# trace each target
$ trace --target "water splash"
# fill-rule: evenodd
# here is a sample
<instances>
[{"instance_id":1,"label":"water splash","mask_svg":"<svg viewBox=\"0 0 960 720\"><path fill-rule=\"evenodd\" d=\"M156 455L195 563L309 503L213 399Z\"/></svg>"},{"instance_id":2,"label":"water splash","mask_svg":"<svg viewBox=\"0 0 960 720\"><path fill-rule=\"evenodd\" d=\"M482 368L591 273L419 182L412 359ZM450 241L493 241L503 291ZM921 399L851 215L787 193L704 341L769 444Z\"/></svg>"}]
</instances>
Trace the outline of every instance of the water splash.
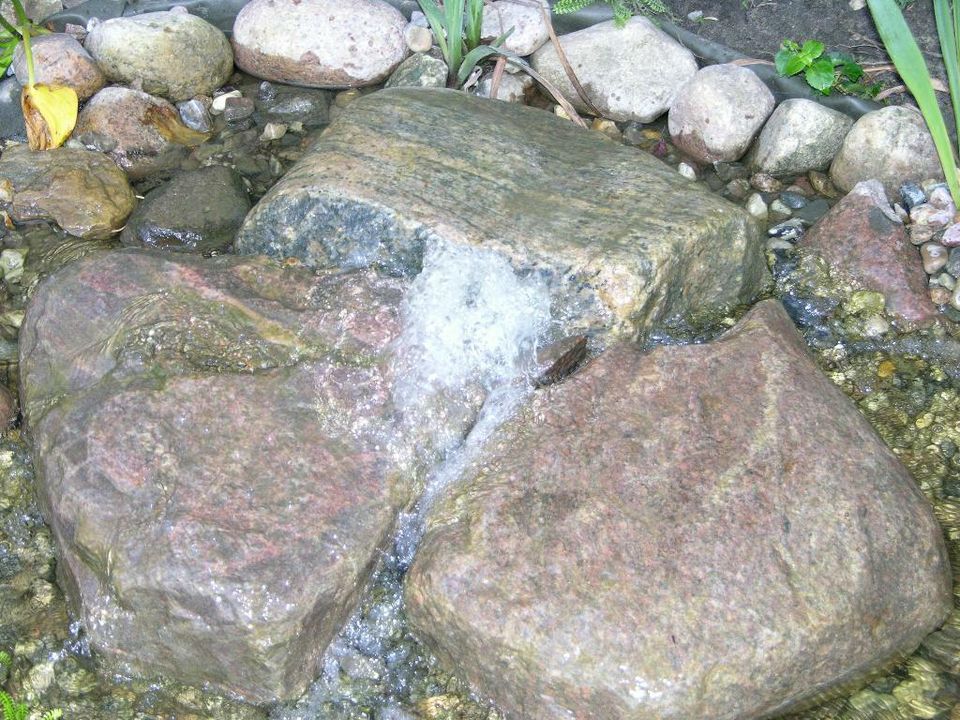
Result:
<instances>
[{"instance_id":1,"label":"water splash","mask_svg":"<svg viewBox=\"0 0 960 720\"><path fill-rule=\"evenodd\" d=\"M435 462L425 479L424 490L414 508L401 516L392 547L383 557L359 607L329 647L322 660L320 677L293 708L279 708L271 714L272 720L312 720L363 717L394 720L410 718L406 707L430 685L434 662L409 632L403 609L402 582L423 535L425 515L436 499L461 477L467 465L477 458L496 429L511 417L533 390L537 346L552 330L549 289L539 278L518 276L505 258L486 250L439 243L426 249L422 272L413 282L403 308L404 328L395 348L393 393L403 428L399 435L420 446L420 458Z\"/></svg>"}]
</instances>

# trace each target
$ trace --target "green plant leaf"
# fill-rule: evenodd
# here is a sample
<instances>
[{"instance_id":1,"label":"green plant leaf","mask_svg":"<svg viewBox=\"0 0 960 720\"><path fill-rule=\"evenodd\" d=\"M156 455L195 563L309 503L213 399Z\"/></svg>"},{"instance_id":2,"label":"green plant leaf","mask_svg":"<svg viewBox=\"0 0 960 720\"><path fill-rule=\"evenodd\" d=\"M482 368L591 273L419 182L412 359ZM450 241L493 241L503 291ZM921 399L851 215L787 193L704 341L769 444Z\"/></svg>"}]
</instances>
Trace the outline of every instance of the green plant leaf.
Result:
<instances>
[{"instance_id":1,"label":"green plant leaf","mask_svg":"<svg viewBox=\"0 0 960 720\"><path fill-rule=\"evenodd\" d=\"M957 167L950 138L942 115L939 108L927 66L919 48L895 0L866 0L881 39L901 78L914 97L922 113L935 144L948 186L955 203L960 204L960 182L957 175ZM945 0L934 0L935 4Z\"/></svg>"},{"instance_id":2,"label":"green plant leaf","mask_svg":"<svg viewBox=\"0 0 960 720\"><path fill-rule=\"evenodd\" d=\"M779 75L787 77L791 76L803 70L806 65L803 59L797 54L787 49L781 49L775 56L775 66Z\"/></svg>"},{"instance_id":3,"label":"green plant leaf","mask_svg":"<svg viewBox=\"0 0 960 720\"><path fill-rule=\"evenodd\" d=\"M445 25L444 18L435 0L418 0L420 6L424 13L436 39L444 60L450 69L450 54ZM453 69L449 70L452 74Z\"/></svg>"},{"instance_id":4,"label":"green plant leaf","mask_svg":"<svg viewBox=\"0 0 960 720\"><path fill-rule=\"evenodd\" d=\"M953 12L951 13L948 2L944 0L934 0L934 9L937 29L953 107L955 123L960 121L960 63L958 55L957 33L958 17L960 13L960 6L953 2ZM955 127L960 128L960 124Z\"/></svg>"},{"instance_id":5,"label":"green plant leaf","mask_svg":"<svg viewBox=\"0 0 960 720\"><path fill-rule=\"evenodd\" d=\"M849 80L855 82L861 79L864 75L863 69L857 62L844 62L840 67L840 73Z\"/></svg>"},{"instance_id":6,"label":"green plant leaf","mask_svg":"<svg viewBox=\"0 0 960 720\"><path fill-rule=\"evenodd\" d=\"M811 64L805 71L805 79L810 86L824 94L829 94L832 87L835 81L834 67L831 61L825 58L820 58Z\"/></svg>"},{"instance_id":7,"label":"green plant leaf","mask_svg":"<svg viewBox=\"0 0 960 720\"><path fill-rule=\"evenodd\" d=\"M821 56L824 51L825 47L822 42L814 40L807 40L803 45L800 53L802 57L810 61L812 61Z\"/></svg>"},{"instance_id":8,"label":"green plant leaf","mask_svg":"<svg viewBox=\"0 0 960 720\"><path fill-rule=\"evenodd\" d=\"M463 36L465 0L445 0L444 5L445 14L444 25L447 37L449 54L448 65L452 74L456 72L462 61L464 53L464 41Z\"/></svg>"},{"instance_id":9,"label":"green plant leaf","mask_svg":"<svg viewBox=\"0 0 960 720\"><path fill-rule=\"evenodd\" d=\"M471 50L480 45L481 41L482 27L482 19L484 4L484 0L467 0L466 49Z\"/></svg>"}]
</instances>

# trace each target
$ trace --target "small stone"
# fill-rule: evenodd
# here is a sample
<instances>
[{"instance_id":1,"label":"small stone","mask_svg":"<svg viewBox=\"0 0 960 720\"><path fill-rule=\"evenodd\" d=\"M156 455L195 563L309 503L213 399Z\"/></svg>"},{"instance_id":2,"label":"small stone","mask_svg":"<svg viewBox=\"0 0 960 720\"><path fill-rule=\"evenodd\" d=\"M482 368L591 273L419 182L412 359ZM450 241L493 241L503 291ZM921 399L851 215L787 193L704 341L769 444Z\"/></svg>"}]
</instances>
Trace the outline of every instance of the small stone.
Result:
<instances>
[{"instance_id":1,"label":"small stone","mask_svg":"<svg viewBox=\"0 0 960 720\"><path fill-rule=\"evenodd\" d=\"M248 118L253 114L255 108L253 100L243 97L231 97L226 100L223 113L224 119L228 122L234 122Z\"/></svg>"},{"instance_id":2,"label":"small stone","mask_svg":"<svg viewBox=\"0 0 960 720\"><path fill-rule=\"evenodd\" d=\"M607 119L597 118L591 122L591 130L598 132L614 140L620 141L622 135L615 122ZM693 180L696 176L695 171Z\"/></svg>"},{"instance_id":3,"label":"small stone","mask_svg":"<svg viewBox=\"0 0 960 720\"><path fill-rule=\"evenodd\" d=\"M869 317L864 321L863 328L864 335L868 337L879 337L890 331L890 324L886 319L879 315L874 315Z\"/></svg>"},{"instance_id":4,"label":"small stone","mask_svg":"<svg viewBox=\"0 0 960 720\"><path fill-rule=\"evenodd\" d=\"M768 219L768 209L767 205L759 193L752 193L745 204L746 211L752 216L764 222Z\"/></svg>"},{"instance_id":5,"label":"small stone","mask_svg":"<svg viewBox=\"0 0 960 720\"><path fill-rule=\"evenodd\" d=\"M931 301L936 305L944 305L951 301L952 294L951 290L938 285L930 288L929 292Z\"/></svg>"},{"instance_id":6,"label":"small stone","mask_svg":"<svg viewBox=\"0 0 960 720\"><path fill-rule=\"evenodd\" d=\"M779 198L782 203L792 210L798 210L806 206L808 201L804 196L796 192L788 190L781 192Z\"/></svg>"},{"instance_id":7,"label":"small stone","mask_svg":"<svg viewBox=\"0 0 960 720\"><path fill-rule=\"evenodd\" d=\"M833 184L828 175L822 172L814 170L809 172L807 177L813 189L819 194L828 198L835 198L839 196L839 192Z\"/></svg>"},{"instance_id":8,"label":"small stone","mask_svg":"<svg viewBox=\"0 0 960 720\"><path fill-rule=\"evenodd\" d=\"M415 53L426 53L433 47L433 35L430 29L418 25L411 22L404 28L404 39L409 49Z\"/></svg>"},{"instance_id":9,"label":"small stone","mask_svg":"<svg viewBox=\"0 0 960 720\"><path fill-rule=\"evenodd\" d=\"M385 84L385 88L398 87L429 87L442 88L446 86L448 78L448 65L442 60L423 53L416 53L404 60L394 71ZM506 74L503 79L506 80Z\"/></svg>"},{"instance_id":10,"label":"small stone","mask_svg":"<svg viewBox=\"0 0 960 720\"><path fill-rule=\"evenodd\" d=\"M954 213L956 212L956 207L954 203L948 187L944 184L938 184L930 191L928 202L935 207Z\"/></svg>"},{"instance_id":11,"label":"small stone","mask_svg":"<svg viewBox=\"0 0 960 720\"><path fill-rule=\"evenodd\" d=\"M949 290L953 290L956 286L957 282L955 278L947 272L943 272L938 275L936 279L939 285Z\"/></svg>"},{"instance_id":12,"label":"small stone","mask_svg":"<svg viewBox=\"0 0 960 720\"><path fill-rule=\"evenodd\" d=\"M633 146L643 146L647 141L643 124L638 122L634 122L627 123L623 131L623 139L624 143Z\"/></svg>"},{"instance_id":13,"label":"small stone","mask_svg":"<svg viewBox=\"0 0 960 720\"><path fill-rule=\"evenodd\" d=\"M720 179L726 183L736 179L747 178L749 174L747 167L741 163L737 162L716 162L713 166L715 171Z\"/></svg>"},{"instance_id":14,"label":"small stone","mask_svg":"<svg viewBox=\"0 0 960 720\"><path fill-rule=\"evenodd\" d=\"M758 191L775 193L781 191L783 186L782 182L771 175L766 173L756 173L750 177L750 184Z\"/></svg>"},{"instance_id":15,"label":"small stone","mask_svg":"<svg viewBox=\"0 0 960 720\"><path fill-rule=\"evenodd\" d=\"M960 310L960 285L957 285L953 291L949 302L950 306L957 310Z\"/></svg>"},{"instance_id":16,"label":"small stone","mask_svg":"<svg viewBox=\"0 0 960 720\"><path fill-rule=\"evenodd\" d=\"M515 75L504 73L501 78L495 99L508 102L525 103L526 90L522 81ZM481 79L476 88L476 94L481 97L490 97L492 90L492 77L488 75ZM603 121L611 124L618 135L611 138L620 141L620 136L615 124L610 121ZM598 130L597 126L591 129Z\"/></svg>"},{"instance_id":17,"label":"small stone","mask_svg":"<svg viewBox=\"0 0 960 720\"><path fill-rule=\"evenodd\" d=\"M768 233L769 236L791 241L795 241L802 237L804 230L804 226L802 222L795 219L791 219L769 228Z\"/></svg>"},{"instance_id":18,"label":"small stone","mask_svg":"<svg viewBox=\"0 0 960 720\"><path fill-rule=\"evenodd\" d=\"M232 90L214 96L212 103L210 107L210 112L215 115L222 114L225 110L227 101L231 98L242 98L242 93L238 90Z\"/></svg>"},{"instance_id":19,"label":"small stone","mask_svg":"<svg viewBox=\"0 0 960 720\"><path fill-rule=\"evenodd\" d=\"M933 225L919 224L912 224L906 226L908 236L912 244L919 246L926 242L931 241L935 235L939 234L941 229L937 226Z\"/></svg>"},{"instance_id":20,"label":"small stone","mask_svg":"<svg viewBox=\"0 0 960 720\"><path fill-rule=\"evenodd\" d=\"M737 201L742 200L748 196L752 189L747 178L738 178L728 182L725 187L727 195L732 199Z\"/></svg>"},{"instance_id":21,"label":"small stone","mask_svg":"<svg viewBox=\"0 0 960 720\"><path fill-rule=\"evenodd\" d=\"M277 87L273 84L266 80L261 82L258 88L257 98L262 102L269 103L277 99L278 93Z\"/></svg>"},{"instance_id":22,"label":"small stone","mask_svg":"<svg viewBox=\"0 0 960 720\"><path fill-rule=\"evenodd\" d=\"M950 248L947 262L944 266L944 269L955 278L960 277L960 248Z\"/></svg>"},{"instance_id":23,"label":"small stone","mask_svg":"<svg viewBox=\"0 0 960 720\"><path fill-rule=\"evenodd\" d=\"M800 177L795 179L793 183L786 188L784 192L794 193L800 196L805 200L815 193L808 180L804 177Z\"/></svg>"},{"instance_id":24,"label":"small stone","mask_svg":"<svg viewBox=\"0 0 960 720\"><path fill-rule=\"evenodd\" d=\"M268 122L264 127L263 131L260 137L260 141L273 141L281 138L287 133L287 124Z\"/></svg>"},{"instance_id":25,"label":"small stone","mask_svg":"<svg viewBox=\"0 0 960 720\"><path fill-rule=\"evenodd\" d=\"M32 51L35 70L35 82L50 85L63 85L73 88L82 102L92 96L106 84L106 78L98 65L86 50L71 36L64 34L51 34L35 37L32 41ZM15 49L12 64L18 81L25 86L28 80L28 72L22 42Z\"/></svg>"},{"instance_id":26,"label":"small stone","mask_svg":"<svg viewBox=\"0 0 960 720\"><path fill-rule=\"evenodd\" d=\"M677 170L680 175L690 180L697 180L697 175L696 170L689 164L685 162L681 162L678 166Z\"/></svg>"},{"instance_id":27,"label":"small stone","mask_svg":"<svg viewBox=\"0 0 960 720\"><path fill-rule=\"evenodd\" d=\"M823 198L816 198L809 202L803 207L794 212L794 217L801 219L810 225L812 225L822 217L829 211L830 207L829 203Z\"/></svg>"},{"instance_id":28,"label":"small stone","mask_svg":"<svg viewBox=\"0 0 960 720\"><path fill-rule=\"evenodd\" d=\"M901 183L898 191L904 207L909 211L914 207L923 204L927 202L926 194L918 183L912 182Z\"/></svg>"},{"instance_id":29,"label":"small stone","mask_svg":"<svg viewBox=\"0 0 960 720\"><path fill-rule=\"evenodd\" d=\"M211 131L213 122L210 113L207 108L208 104L197 98L176 104L182 122L189 128L198 132L206 133Z\"/></svg>"},{"instance_id":30,"label":"small stone","mask_svg":"<svg viewBox=\"0 0 960 720\"><path fill-rule=\"evenodd\" d=\"M687 13L687 19L693 22L698 22L702 20L704 16L704 12L701 10L695 10Z\"/></svg>"},{"instance_id":31,"label":"small stone","mask_svg":"<svg viewBox=\"0 0 960 720\"><path fill-rule=\"evenodd\" d=\"M791 209L779 198L773 200L770 204L769 208L771 215L781 218L786 218L791 217L792 213Z\"/></svg>"},{"instance_id":32,"label":"small stone","mask_svg":"<svg viewBox=\"0 0 960 720\"><path fill-rule=\"evenodd\" d=\"M541 8L543 0L498 0L485 5L482 19L481 38L485 41L492 41L506 33L510 33L503 41L501 47L505 50L520 56L530 55L549 41L549 32Z\"/></svg>"},{"instance_id":33,"label":"small stone","mask_svg":"<svg viewBox=\"0 0 960 720\"><path fill-rule=\"evenodd\" d=\"M767 250L773 252L790 250L794 250L794 244L782 238L769 238L766 243Z\"/></svg>"},{"instance_id":34,"label":"small stone","mask_svg":"<svg viewBox=\"0 0 960 720\"><path fill-rule=\"evenodd\" d=\"M924 269L928 275L933 275L937 273L946 266L948 259L948 252L944 246L934 242L930 242L923 244L920 248L920 252Z\"/></svg>"},{"instance_id":35,"label":"small stone","mask_svg":"<svg viewBox=\"0 0 960 720\"><path fill-rule=\"evenodd\" d=\"M899 203L893 203L893 209L895 213L902 223L907 223L909 220L909 212Z\"/></svg>"},{"instance_id":36,"label":"small stone","mask_svg":"<svg viewBox=\"0 0 960 720\"><path fill-rule=\"evenodd\" d=\"M886 379L893 376L896 371L896 364L887 359L879 363L876 375L882 379Z\"/></svg>"},{"instance_id":37,"label":"small stone","mask_svg":"<svg viewBox=\"0 0 960 720\"><path fill-rule=\"evenodd\" d=\"M24 261L24 250L13 248L8 248L0 252L0 277L8 284L18 281L22 277Z\"/></svg>"},{"instance_id":38,"label":"small stone","mask_svg":"<svg viewBox=\"0 0 960 720\"><path fill-rule=\"evenodd\" d=\"M910 211L910 219L915 224L922 224L939 226L943 226L947 225L953 221L954 212L947 209L939 208L929 203L925 203L913 207Z\"/></svg>"},{"instance_id":39,"label":"small stone","mask_svg":"<svg viewBox=\"0 0 960 720\"><path fill-rule=\"evenodd\" d=\"M945 228L940 240L941 244L947 247L955 247L960 246L960 223L954 223Z\"/></svg>"}]
</instances>

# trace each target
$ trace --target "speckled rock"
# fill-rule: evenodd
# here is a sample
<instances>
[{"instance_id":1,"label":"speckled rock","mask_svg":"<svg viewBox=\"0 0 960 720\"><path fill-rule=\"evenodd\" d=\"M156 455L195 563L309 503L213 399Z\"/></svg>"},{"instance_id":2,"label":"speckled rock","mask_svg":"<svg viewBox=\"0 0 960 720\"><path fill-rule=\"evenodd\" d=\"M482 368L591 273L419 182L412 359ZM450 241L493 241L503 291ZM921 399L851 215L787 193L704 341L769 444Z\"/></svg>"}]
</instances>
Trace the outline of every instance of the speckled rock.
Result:
<instances>
[{"instance_id":1,"label":"speckled rock","mask_svg":"<svg viewBox=\"0 0 960 720\"><path fill-rule=\"evenodd\" d=\"M66 34L41 35L31 40L36 82L53 85L65 85L74 89L81 101L90 98L105 85L106 79L96 62L77 40ZM18 81L22 84L26 84L28 80L27 66L22 44L18 44L13 57L13 65Z\"/></svg>"},{"instance_id":2,"label":"speckled rock","mask_svg":"<svg viewBox=\"0 0 960 720\"><path fill-rule=\"evenodd\" d=\"M225 166L213 166L182 173L149 193L130 217L120 238L124 245L155 247L159 249L205 253L223 250L231 245L235 234L250 207L250 201L237 173Z\"/></svg>"},{"instance_id":3,"label":"speckled rock","mask_svg":"<svg viewBox=\"0 0 960 720\"><path fill-rule=\"evenodd\" d=\"M415 53L402 62L391 75L385 85L386 88L397 87L430 87L441 88L446 87L448 76L448 67L443 60L421 53Z\"/></svg>"},{"instance_id":4,"label":"speckled rock","mask_svg":"<svg viewBox=\"0 0 960 720\"><path fill-rule=\"evenodd\" d=\"M763 82L750 69L730 64L718 64L703 68L679 88L669 110L668 125L672 140L677 147L698 161L706 163L735 161L745 154L752 140L774 108L775 103L773 95Z\"/></svg>"},{"instance_id":5,"label":"speckled rock","mask_svg":"<svg viewBox=\"0 0 960 720\"><path fill-rule=\"evenodd\" d=\"M698 71L694 55L644 17L635 16L621 29L611 20L562 36L560 42L569 61L591 100L605 117L618 121L650 122L667 111L680 87ZM547 79L556 85L579 110L587 110L566 75L553 44L547 44L531 57L532 66Z\"/></svg>"},{"instance_id":6,"label":"speckled rock","mask_svg":"<svg viewBox=\"0 0 960 720\"><path fill-rule=\"evenodd\" d=\"M862 116L853 126L846 136L830 168L831 181L841 190L850 192L857 183L875 178L882 183L889 198L897 198L899 188L904 181L943 177L942 171L933 141L918 110L904 105L897 105L870 112Z\"/></svg>"},{"instance_id":7,"label":"speckled rock","mask_svg":"<svg viewBox=\"0 0 960 720\"><path fill-rule=\"evenodd\" d=\"M259 704L299 697L316 672L318 657L353 609L374 562L390 538L397 513L411 497L412 470L388 453L389 430L396 411L389 394L388 348L398 333L402 282L363 272L320 276L258 258L201 258L130 249L100 254L67 266L36 290L20 335L22 399L38 472L38 498L57 542L59 578L94 650L105 664L212 687Z\"/></svg>"},{"instance_id":8,"label":"speckled rock","mask_svg":"<svg viewBox=\"0 0 960 720\"><path fill-rule=\"evenodd\" d=\"M905 228L886 200L883 186L876 180L861 182L805 234L799 245L815 250L829 265L832 272L845 276L866 290L884 294L887 310L907 326L923 325L935 319L936 311L928 296L926 278L917 257L917 253L908 240Z\"/></svg>"},{"instance_id":9,"label":"speckled rock","mask_svg":"<svg viewBox=\"0 0 960 720\"><path fill-rule=\"evenodd\" d=\"M53 221L70 234L86 238L105 238L122 225L136 204L136 198L126 176L111 159L99 153L80 149L62 148L41 152L33 152L23 145L7 148L0 158L0 183L9 182L12 188L12 200L9 204L11 217L18 222L42 219Z\"/></svg>"},{"instance_id":10,"label":"speckled rock","mask_svg":"<svg viewBox=\"0 0 960 720\"><path fill-rule=\"evenodd\" d=\"M369 85L384 81L409 52L403 34L407 22L400 12L383 0L252 0L237 14L232 37L237 66L254 76L278 82L322 88L343 88Z\"/></svg>"},{"instance_id":11,"label":"speckled rock","mask_svg":"<svg viewBox=\"0 0 960 720\"><path fill-rule=\"evenodd\" d=\"M176 102L186 100L198 95L208 95L228 79L233 69L233 57L230 45L223 32L201 18L183 11L171 10L110 19L96 25L87 36L85 46L110 80L127 84L139 81L144 91Z\"/></svg>"},{"instance_id":12,"label":"speckled rock","mask_svg":"<svg viewBox=\"0 0 960 720\"><path fill-rule=\"evenodd\" d=\"M756 718L777 716L916 647L950 612L952 577L940 527L916 483L851 402L819 370L778 302L765 300L722 338L704 345L660 347L647 354L630 343L615 346L567 380L544 390L493 435L480 459L467 466L460 485L428 514L426 535L406 581L407 614L415 630L441 658L512 717L534 719L623 720L641 718Z\"/></svg>"},{"instance_id":13,"label":"speckled rock","mask_svg":"<svg viewBox=\"0 0 960 720\"><path fill-rule=\"evenodd\" d=\"M549 40L549 33L538 0L496 0L484 7L482 27L482 39L491 42L505 33L510 32L501 47L520 56L527 56L537 50Z\"/></svg>"},{"instance_id":14,"label":"speckled rock","mask_svg":"<svg viewBox=\"0 0 960 720\"><path fill-rule=\"evenodd\" d=\"M779 177L798 175L828 167L840 148L847 133L853 125L853 120L848 116L811 100L798 98L785 100L772 113L764 126L750 155L750 162L754 169Z\"/></svg>"},{"instance_id":15,"label":"speckled rock","mask_svg":"<svg viewBox=\"0 0 960 720\"><path fill-rule=\"evenodd\" d=\"M253 207L234 244L238 252L298 258L311 267L376 265L398 274L418 273L425 244L436 241L479 246L504 254L516 268L534 269L548 281L554 297L584 324L634 336L669 318L707 317L719 308L755 295L765 282L766 270L755 224L743 210L686 181L658 160L533 108L477 98L449 90L394 88L355 99L307 154Z\"/></svg>"},{"instance_id":16,"label":"speckled rock","mask_svg":"<svg viewBox=\"0 0 960 720\"><path fill-rule=\"evenodd\" d=\"M196 135L182 123L178 110L169 102L141 91L123 87L112 86L103 89L87 102L79 114L73 137L86 145L109 153L116 163L125 170L131 179L136 180L156 172L162 172L177 166L186 154L184 145L174 140L194 136L197 143L202 136Z\"/></svg>"}]
</instances>

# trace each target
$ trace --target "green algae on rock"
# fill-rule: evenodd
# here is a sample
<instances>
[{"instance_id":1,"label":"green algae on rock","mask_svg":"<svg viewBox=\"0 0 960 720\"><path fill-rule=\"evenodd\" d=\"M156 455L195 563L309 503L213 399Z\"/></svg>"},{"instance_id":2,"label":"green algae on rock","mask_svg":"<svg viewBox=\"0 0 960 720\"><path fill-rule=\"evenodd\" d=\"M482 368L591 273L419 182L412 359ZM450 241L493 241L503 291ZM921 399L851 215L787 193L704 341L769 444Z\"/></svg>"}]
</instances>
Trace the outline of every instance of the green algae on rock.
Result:
<instances>
[{"instance_id":1,"label":"green algae on rock","mask_svg":"<svg viewBox=\"0 0 960 720\"><path fill-rule=\"evenodd\" d=\"M399 274L418 273L424 245L437 240L479 246L501 252L518 271L540 273L549 279L556 306L581 317L584 325L609 328L622 335L642 335L654 325L677 318L701 320L757 296L768 277L755 224L744 211L683 178L647 154L608 141L540 110L482 99L447 90L396 88L359 98L344 111L309 152L250 212L235 243L239 253L297 257L311 267L376 265Z\"/></svg>"}]
</instances>

